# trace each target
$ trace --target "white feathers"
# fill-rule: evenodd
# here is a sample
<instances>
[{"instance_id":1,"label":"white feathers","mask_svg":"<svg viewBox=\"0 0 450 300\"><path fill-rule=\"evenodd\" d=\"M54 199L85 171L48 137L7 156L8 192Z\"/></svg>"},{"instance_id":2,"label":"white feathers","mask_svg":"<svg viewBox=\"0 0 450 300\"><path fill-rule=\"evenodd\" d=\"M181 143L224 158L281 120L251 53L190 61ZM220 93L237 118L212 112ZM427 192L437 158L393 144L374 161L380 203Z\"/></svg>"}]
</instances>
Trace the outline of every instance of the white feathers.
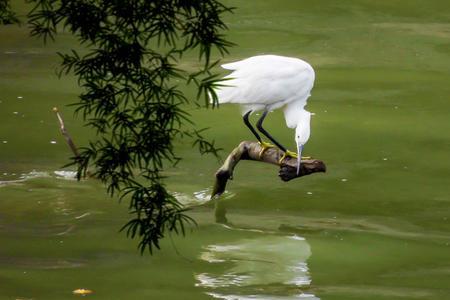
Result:
<instances>
[{"instance_id":1,"label":"white feathers","mask_svg":"<svg viewBox=\"0 0 450 300\"><path fill-rule=\"evenodd\" d=\"M232 71L229 75L225 76L221 86L215 89L219 103L236 103L241 105L243 115L250 111L252 112L260 110L271 111L284 106L284 113L286 124L289 128L296 128L295 140L297 145L298 156L297 175L300 169L300 158L304 144L308 141L310 134L310 127L311 113L304 109L314 84L315 76L313 68L306 62L300 59L273 55L262 55L248 58L243 60L222 65L223 68ZM283 151L287 151L269 135L257 128ZM254 135L261 141L253 128ZM262 126L262 119L258 125Z\"/></svg>"},{"instance_id":2,"label":"white feathers","mask_svg":"<svg viewBox=\"0 0 450 300\"><path fill-rule=\"evenodd\" d=\"M216 88L216 92L220 103L237 103L243 105L243 113L250 110L254 111L263 109L272 110L276 109L286 104L291 103L285 110L286 123L290 128L295 127L297 121L293 119L295 113L289 113L290 108L295 111L304 107L313 85L315 76L314 71L310 65L304 61L296 58L287 57L272 55L261 55L252 57L239 61L222 65L223 69L234 70L224 78L228 79L222 83L224 86Z\"/></svg>"},{"instance_id":3,"label":"white feathers","mask_svg":"<svg viewBox=\"0 0 450 300\"><path fill-rule=\"evenodd\" d=\"M305 110L301 110L300 115L298 119L298 122L295 127L296 127L296 131L295 135L296 143L299 145L305 145L308 140L310 136L310 131L311 113Z\"/></svg>"}]
</instances>

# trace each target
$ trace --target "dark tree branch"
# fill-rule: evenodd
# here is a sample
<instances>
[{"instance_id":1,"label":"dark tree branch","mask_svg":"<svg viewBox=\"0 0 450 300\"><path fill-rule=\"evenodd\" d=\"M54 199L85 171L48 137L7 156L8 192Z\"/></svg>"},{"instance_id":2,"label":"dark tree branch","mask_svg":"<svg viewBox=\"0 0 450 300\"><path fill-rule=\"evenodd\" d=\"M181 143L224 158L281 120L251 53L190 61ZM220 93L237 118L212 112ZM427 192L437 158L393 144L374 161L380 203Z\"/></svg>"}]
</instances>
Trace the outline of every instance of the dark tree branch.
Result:
<instances>
[{"instance_id":1,"label":"dark tree branch","mask_svg":"<svg viewBox=\"0 0 450 300\"><path fill-rule=\"evenodd\" d=\"M283 154L283 152L277 148L269 148L260 155L262 149L259 142L243 141L234 149L231 152L223 164L215 174L216 178L211 198L221 195L225 191L226 185L229 179L233 179L233 173L236 166L240 160L250 160L268 163L280 166L279 177L284 181L289 181L296 178L312 174L313 173L326 171L326 167L323 161L314 159L302 160L300 170L298 176L296 167L297 163L297 159L289 157L285 157L280 165L279 161Z\"/></svg>"},{"instance_id":2,"label":"dark tree branch","mask_svg":"<svg viewBox=\"0 0 450 300\"><path fill-rule=\"evenodd\" d=\"M130 202L128 208L133 218L122 229L129 237L139 239L138 247L142 253L160 248L160 240L169 232L185 234L185 226L196 224L186 213L186 208L167 191L162 173L169 166L175 165L180 159L175 150L173 141L180 137L190 138L202 154L218 152L213 142L204 138L200 129L189 129L195 126L185 108L192 104L200 105L205 99L205 106L209 105L211 95L213 104L217 105L217 96L213 90L221 83L221 76L212 69L220 62L212 60L221 58L232 44L223 37L227 27L222 18L233 9L216 0L182 0L146 1L112 1L108 0L76 1L30 0L33 6L27 18L31 34L44 40L55 39L62 30L71 35L79 42L80 49L59 54L62 60L60 74L73 74L77 79L81 94L73 105L74 111L96 135L91 137L85 146L79 147L68 166L76 166L78 180L86 175L89 167L96 171L92 175L105 184L108 194ZM184 53L198 53L197 67L184 67ZM189 97L183 92L188 85L193 85L197 93L196 97Z\"/></svg>"}]
</instances>

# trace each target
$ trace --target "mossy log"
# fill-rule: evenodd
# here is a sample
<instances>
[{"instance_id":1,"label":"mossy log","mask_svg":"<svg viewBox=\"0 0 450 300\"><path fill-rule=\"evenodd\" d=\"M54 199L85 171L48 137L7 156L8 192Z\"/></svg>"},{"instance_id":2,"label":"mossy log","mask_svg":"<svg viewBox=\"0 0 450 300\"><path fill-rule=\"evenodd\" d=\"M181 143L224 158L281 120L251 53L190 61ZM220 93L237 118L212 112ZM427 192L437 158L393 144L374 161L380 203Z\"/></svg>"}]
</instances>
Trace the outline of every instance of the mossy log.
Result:
<instances>
[{"instance_id":1,"label":"mossy log","mask_svg":"<svg viewBox=\"0 0 450 300\"><path fill-rule=\"evenodd\" d=\"M325 164L322 160L312 159L302 160L299 174L297 174L297 158L287 157L280 162L280 158L283 156L284 152L277 148L268 148L260 155L262 148L258 142L244 141L231 151L231 152L223 164L218 170L215 175L216 179L211 197L212 198L220 195L224 192L228 181L233 179L233 173L236 166L240 160L252 160L277 165L280 167L278 175L282 181L289 181L296 178L319 172L325 172L326 168Z\"/></svg>"}]
</instances>

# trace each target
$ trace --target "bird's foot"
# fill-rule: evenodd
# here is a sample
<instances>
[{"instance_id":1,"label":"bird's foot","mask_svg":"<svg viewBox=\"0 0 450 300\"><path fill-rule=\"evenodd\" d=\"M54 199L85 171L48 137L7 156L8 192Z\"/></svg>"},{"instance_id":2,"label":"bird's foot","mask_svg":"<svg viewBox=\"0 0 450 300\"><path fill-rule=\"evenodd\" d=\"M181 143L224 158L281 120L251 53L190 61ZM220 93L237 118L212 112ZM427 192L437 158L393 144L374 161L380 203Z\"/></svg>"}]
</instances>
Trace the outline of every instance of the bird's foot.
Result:
<instances>
[{"instance_id":1,"label":"bird's foot","mask_svg":"<svg viewBox=\"0 0 450 300\"><path fill-rule=\"evenodd\" d=\"M294 152L287 150L286 150L281 157L278 162L279 162L280 165L286 157L289 157L297 159L298 155Z\"/></svg>"},{"instance_id":2,"label":"bird's foot","mask_svg":"<svg viewBox=\"0 0 450 300\"><path fill-rule=\"evenodd\" d=\"M286 152L284 152L282 156L279 160L279 164L281 164L286 157L290 157L296 159L298 159L298 154L292 151L286 150ZM303 156L302 155L301 160L309 160L313 158L309 156L308 156Z\"/></svg>"},{"instance_id":3,"label":"bird's foot","mask_svg":"<svg viewBox=\"0 0 450 300\"><path fill-rule=\"evenodd\" d=\"M259 142L260 148L261 146L261 151L259 153L259 157L261 158L265 151L270 148L274 148L275 146L272 144L265 142L261 142L263 141Z\"/></svg>"}]
</instances>

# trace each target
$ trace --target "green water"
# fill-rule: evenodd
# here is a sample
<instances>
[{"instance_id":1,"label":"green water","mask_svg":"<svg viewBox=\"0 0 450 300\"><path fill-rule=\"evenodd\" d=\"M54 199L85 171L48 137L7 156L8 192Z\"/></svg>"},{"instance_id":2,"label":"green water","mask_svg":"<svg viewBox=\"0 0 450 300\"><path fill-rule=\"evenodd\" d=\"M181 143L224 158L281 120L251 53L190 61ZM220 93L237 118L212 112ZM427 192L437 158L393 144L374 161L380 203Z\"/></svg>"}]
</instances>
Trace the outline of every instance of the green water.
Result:
<instances>
[{"instance_id":1,"label":"green water","mask_svg":"<svg viewBox=\"0 0 450 300\"><path fill-rule=\"evenodd\" d=\"M59 42L45 47L39 41L29 38L26 26L0 28L0 299L71 299L73 289L86 288L95 292L87 298L104 299L329 299L450 299L450 120L450 2L435 0L347 1L273 0L267 1L226 1L239 8L227 20L230 39L237 43L227 61L264 53L271 53L300 57L310 62L316 70L316 84L307 108L316 114L312 122L312 136L306 147L307 154L325 160L329 171L287 183L280 182L275 167L247 162L240 163L221 203L232 226L217 225L214 220L214 205L208 202L214 174L220 163L211 157L202 157L185 141L178 141L179 154L186 158L177 168L168 169L168 188L189 205L200 205L190 213L200 224L185 237L168 237L162 244L163 250L152 256L139 257L134 242L117 232L127 219L126 206L106 197L101 185L93 180L77 182L61 170L70 154L60 134L51 107L60 107L75 141L80 145L89 138L89 132L65 105L74 102L79 91L73 77L56 78L54 70L59 63L54 52L68 50L75 43L63 33ZM198 125L211 127L209 133L226 152L252 135L241 124L238 107L224 106L217 110L190 110ZM293 147L293 131L286 128L281 111L267 117L267 128L283 142ZM14 6L23 13L27 9L18 1Z\"/></svg>"}]
</instances>

